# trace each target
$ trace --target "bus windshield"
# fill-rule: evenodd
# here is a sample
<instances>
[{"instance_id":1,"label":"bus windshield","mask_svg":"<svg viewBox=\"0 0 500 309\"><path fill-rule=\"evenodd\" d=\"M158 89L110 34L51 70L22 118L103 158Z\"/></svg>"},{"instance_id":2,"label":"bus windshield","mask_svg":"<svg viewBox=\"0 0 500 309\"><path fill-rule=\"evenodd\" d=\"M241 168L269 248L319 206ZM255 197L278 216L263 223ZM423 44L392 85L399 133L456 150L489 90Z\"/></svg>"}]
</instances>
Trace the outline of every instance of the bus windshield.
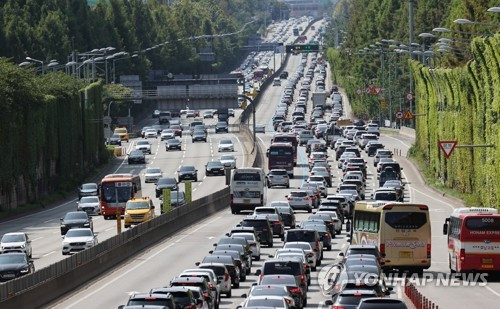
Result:
<instances>
[{"instance_id":1,"label":"bus windshield","mask_svg":"<svg viewBox=\"0 0 500 309\"><path fill-rule=\"evenodd\" d=\"M293 149L291 148L275 147L271 147L269 153L270 156L292 156L293 154Z\"/></svg>"},{"instance_id":2,"label":"bus windshield","mask_svg":"<svg viewBox=\"0 0 500 309\"><path fill-rule=\"evenodd\" d=\"M115 183L103 183L101 188L102 192L102 201L109 203L120 202L126 202L133 196L132 193L132 186L128 187L115 187Z\"/></svg>"},{"instance_id":3,"label":"bus windshield","mask_svg":"<svg viewBox=\"0 0 500 309\"><path fill-rule=\"evenodd\" d=\"M395 229L418 229L427 223L427 218L426 213L422 212L387 212L385 215L385 222L391 227Z\"/></svg>"},{"instance_id":4,"label":"bus windshield","mask_svg":"<svg viewBox=\"0 0 500 309\"><path fill-rule=\"evenodd\" d=\"M235 173L234 176L234 181L261 181L259 173Z\"/></svg>"}]
</instances>

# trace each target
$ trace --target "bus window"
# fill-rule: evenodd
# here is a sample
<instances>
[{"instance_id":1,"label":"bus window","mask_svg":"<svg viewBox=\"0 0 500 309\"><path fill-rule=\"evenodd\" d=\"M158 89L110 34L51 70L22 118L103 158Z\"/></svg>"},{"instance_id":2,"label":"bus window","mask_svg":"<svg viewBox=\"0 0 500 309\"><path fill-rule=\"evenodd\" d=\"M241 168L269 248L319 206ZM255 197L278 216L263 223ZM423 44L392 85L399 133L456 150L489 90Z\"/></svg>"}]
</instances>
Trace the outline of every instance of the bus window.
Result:
<instances>
[{"instance_id":1,"label":"bus window","mask_svg":"<svg viewBox=\"0 0 500 309\"><path fill-rule=\"evenodd\" d=\"M259 174L255 173L235 173L234 177L234 181L261 181L260 176Z\"/></svg>"},{"instance_id":2,"label":"bus window","mask_svg":"<svg viewBox=\"0 0 500 309\"><path fill-rule=\"evenodd\" d=\"M428 222L427 221L426 213L422 212L387 212L385 215L385 222L390 226L395 229L418 229Z\"/></svg>"}]
</instances>

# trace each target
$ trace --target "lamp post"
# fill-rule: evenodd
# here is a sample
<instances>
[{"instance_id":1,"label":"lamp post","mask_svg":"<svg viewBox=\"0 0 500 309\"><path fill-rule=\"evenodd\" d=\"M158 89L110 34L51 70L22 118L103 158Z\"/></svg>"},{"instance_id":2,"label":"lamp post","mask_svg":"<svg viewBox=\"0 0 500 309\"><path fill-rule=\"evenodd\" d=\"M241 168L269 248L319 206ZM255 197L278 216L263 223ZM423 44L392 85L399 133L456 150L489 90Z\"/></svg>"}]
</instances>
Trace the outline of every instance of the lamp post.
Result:
<instances>
[{"instance_id":1,"label":"lamp post","mask_svg":"<svg viewBox=\"0 0 500 309\"><path fill-rule=\"evenodd\" d=\"M461 24L479 25L484 26L500 27L500 25L496 24L484 23L479 22L471 21L467 19L465 19L461 18L463 19L458 19L454 20L454 23Z\"/></svg>"},{"instance_id":2,"label":"lamp post","mask_svg":"<svg viewBox=\"0 0 500 309\"><path fill-rule=\"evenodd\" d=\"M37 62L41 64L41 73L44 74L44 62L41 60L35 59L28 56L28 57L25 58L26 60L31 61Z\"/></svg>"}]
</instances>

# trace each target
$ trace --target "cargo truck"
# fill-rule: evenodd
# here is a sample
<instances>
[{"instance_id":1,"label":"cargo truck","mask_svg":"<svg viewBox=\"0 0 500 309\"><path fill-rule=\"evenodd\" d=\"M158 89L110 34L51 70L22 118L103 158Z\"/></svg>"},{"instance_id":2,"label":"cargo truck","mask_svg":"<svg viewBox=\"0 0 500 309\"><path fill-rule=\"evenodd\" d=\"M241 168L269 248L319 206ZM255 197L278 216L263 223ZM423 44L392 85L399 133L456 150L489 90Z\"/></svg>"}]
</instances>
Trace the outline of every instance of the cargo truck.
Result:
<instances>
[{"instance_id":1,"label":"cargo truck","mask_svg":"<svg viewBox=\"0 0 500 309\"><path fill-rule=\"evenodd\" d=\"M221 121L223 121L227 123L229 120L229 113L228 108L218 108L217 111L218 120Z\"/></svg>"},{"instance_id":2,"label":"cargo truck","mask_svg":"<svg viewBox=\"0 0 500 309\"><path fill-rule=\"evenodd\" d=\"M326 104L327 94L326 92L313 92L312 95L313 108L319 106L321 106L324 111L326 108Z\"/></svg>"}]
</instances>

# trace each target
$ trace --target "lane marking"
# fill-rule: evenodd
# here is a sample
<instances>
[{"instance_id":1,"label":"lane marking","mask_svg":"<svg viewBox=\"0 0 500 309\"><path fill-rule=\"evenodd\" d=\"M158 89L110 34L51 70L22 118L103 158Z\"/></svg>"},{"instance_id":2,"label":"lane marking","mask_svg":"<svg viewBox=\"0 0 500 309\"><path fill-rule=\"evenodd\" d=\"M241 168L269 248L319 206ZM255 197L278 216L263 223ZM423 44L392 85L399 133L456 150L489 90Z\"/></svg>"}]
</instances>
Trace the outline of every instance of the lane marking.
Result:
<instances>
[{"instance_id":1,"label":"lane marking","mask_svg":"<svg viewBox=\"0 0 500 309\"><path fill-rule=\"evenodd\" d=\"M136 269L140 269L142 266L161 253L162 253L182 240L187 237L190 236L199 230L215 222L223 217L221 216L203 224L194 230L185 234L172 243L167 245L161 249L157 252L151 255L140 262L137 263L129 268L122 269L119 275L110 281L106 283L102 286L96 289L86 290L84 295L79 296L80 298L75 302L71 303L68 307L70 308L75 306L90 297L98 293L102 295L101 291L105 290L112 284L113 284L119 280L121 281L123 277L129 276L129 274L135 272ZM83 294L82 292L78 294Z\"/></svg>"}]
</instances>

